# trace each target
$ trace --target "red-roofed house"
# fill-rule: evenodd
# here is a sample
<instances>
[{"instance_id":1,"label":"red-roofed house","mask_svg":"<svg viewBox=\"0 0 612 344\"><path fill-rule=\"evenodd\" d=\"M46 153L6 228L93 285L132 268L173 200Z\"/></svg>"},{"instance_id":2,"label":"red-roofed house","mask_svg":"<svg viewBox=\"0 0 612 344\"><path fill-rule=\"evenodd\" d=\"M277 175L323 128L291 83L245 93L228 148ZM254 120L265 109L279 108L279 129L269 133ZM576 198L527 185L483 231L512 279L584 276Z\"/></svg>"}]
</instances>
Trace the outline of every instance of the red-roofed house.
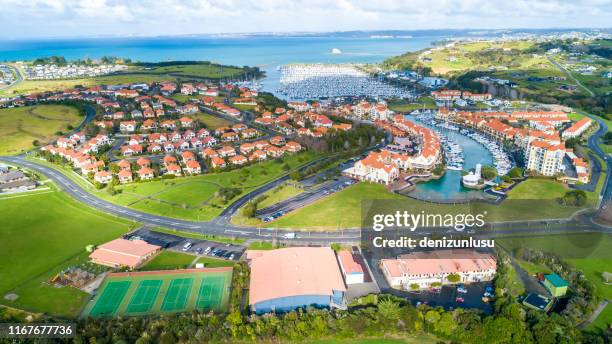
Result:
<instances>
[{"instance_id":1,"label":"red-roofed house","mask_svg":"<svg viewBox=\"0 0 612 344\"><path fill-rule=\"evenodd\" d=\"M132 172L129 170L122 170L117 174L120 183L127 183L132 182Z\"/></svg>"}]
</instances>

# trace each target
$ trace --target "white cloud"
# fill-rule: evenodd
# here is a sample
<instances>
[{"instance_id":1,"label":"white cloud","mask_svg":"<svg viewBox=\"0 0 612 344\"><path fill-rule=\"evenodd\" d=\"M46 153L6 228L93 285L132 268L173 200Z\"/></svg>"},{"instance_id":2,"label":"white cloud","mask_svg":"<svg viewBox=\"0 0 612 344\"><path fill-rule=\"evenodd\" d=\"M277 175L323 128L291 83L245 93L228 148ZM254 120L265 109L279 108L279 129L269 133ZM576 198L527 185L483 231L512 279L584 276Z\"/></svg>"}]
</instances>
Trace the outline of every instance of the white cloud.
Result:
<instances>
[{"instance_id":1,"label":"white cloud","mask_svg":"<svg viewBox=\"0 0 612 344\"><path fill-rule=\"evenodd\" d=\"M468 28L536 28L559 27L609 27L612 14L612 0L521 0L499 1L464 0L221 0L132 0L128 1L108 0L0 0L0 37L7 38L55 36L192 34L201 33L242 32L338 31L342 30Z\"/></svg>"}]
</instances>

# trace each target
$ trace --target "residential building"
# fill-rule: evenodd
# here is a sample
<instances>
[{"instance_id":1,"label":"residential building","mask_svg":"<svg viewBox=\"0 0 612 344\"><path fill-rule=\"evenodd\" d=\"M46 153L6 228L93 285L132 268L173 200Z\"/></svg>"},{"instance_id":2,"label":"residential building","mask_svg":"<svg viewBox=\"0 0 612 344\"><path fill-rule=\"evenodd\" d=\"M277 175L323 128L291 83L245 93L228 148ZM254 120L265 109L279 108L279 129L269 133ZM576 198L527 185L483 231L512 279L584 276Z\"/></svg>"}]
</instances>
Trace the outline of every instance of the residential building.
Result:
<instances>
[{"instance_id":1,"label":"residential building","mask_svg":"<svg viewBox=\"0 0 612 344\"><path fill-rule=\"evenodd\" d=\"M534 141L528 147L526 156L527 160L527 170L530 170L544 176L554 176L563 171L563 158L566 152L564 144L557 144L557 145L542 141Z\"/></svg>"},{"instance_id":2,"label":"residential building","mask_svg":"<svg viewBox=\"0 0 612 344\"><path fill-rule=\"evenodd\" d=\"M380 267L390 286L394 288L410 290L416 286L420 289L429 288L435 283L446 284L451 283L448 279L449 275L459 275L459 282L466 283L492 280L496 272L496 261L492 255L470 250L438 250L429 252L418 252L402 255L395 259L381 259Z\"/></svg>"}]
</instances>

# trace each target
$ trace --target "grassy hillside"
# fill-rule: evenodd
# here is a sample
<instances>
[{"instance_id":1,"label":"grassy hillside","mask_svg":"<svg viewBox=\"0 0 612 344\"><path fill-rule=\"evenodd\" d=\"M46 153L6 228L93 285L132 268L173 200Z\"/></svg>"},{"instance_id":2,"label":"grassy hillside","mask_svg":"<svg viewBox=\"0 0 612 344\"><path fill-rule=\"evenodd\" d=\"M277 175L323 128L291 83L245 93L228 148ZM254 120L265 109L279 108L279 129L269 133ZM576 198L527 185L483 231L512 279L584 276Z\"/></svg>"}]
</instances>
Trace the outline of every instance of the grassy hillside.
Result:
<instances>
[{"instance_id":1,"label":"grassy hillside","mask_svg":"<svg viewBox=\"0 0 612 344\"><path fill-rule=\"evenodd\" d=\"M76 127L83 119L76 108L60 105L38 105L36 106L30 106L6 109L0 109L0 151L0 155L14 155L33 148L33 141L36 140L43 144L58 137L57 132L67 132L69 126Z\"/></svg>"}]
</instances>

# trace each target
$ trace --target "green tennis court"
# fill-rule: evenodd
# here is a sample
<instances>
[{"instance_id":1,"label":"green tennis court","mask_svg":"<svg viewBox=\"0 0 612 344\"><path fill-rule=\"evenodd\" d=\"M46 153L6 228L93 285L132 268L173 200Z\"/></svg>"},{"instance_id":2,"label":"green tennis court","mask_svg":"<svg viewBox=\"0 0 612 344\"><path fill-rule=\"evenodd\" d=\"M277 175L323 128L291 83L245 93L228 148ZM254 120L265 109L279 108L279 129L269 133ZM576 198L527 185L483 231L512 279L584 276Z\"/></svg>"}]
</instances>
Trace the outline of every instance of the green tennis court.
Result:
<instances>
[{"instance_id":1,"label":"green tennis court","mask_svg":"<svg viewBox=\"0 0 612 344\"><path fill-rule=\"evenodd\" d=\"M196 305L196 309L201 310L218 310L218 309L223 298L223 294L225 289L225 279L221 276L211 276L209 277L204 277L199 291Z\"/></svg>"},{"instance_id":2,"label":"green tennis court","mask_svg":"<svg viewBox=\"0 0 612 344\"><path fill-rule=\"evenodd\" d=\"M193 282L193 278L182 278L180 279L175 279L171 281L169 286L161 308L162 311L171 311L184 310L191 288Z\"/></svg>"},{"instance_id":3,"label":"green tennis court","mask_svg":"<svg viewBox=\"0 0 612 344\"><path fill-rule=\"evenodd\" d=\"M85 308L81 317L128 316L191 311L195 309L205 311L225 312L228 306L232 272L232 267L221 267L219 268L191 269L160 271L148 271L112 273L106 277L92 301Z\"/></svg>"},{"instance_id":4,"label":"green tennis court","mask_svg":"<svg viewBox=\"0 0 612 344\"><path fill-rule=\"evenodd\" d=\"M128 290L131 284L131 281L119 281L117 282L109 282L97 301L90 314L93 316L111 316L115 314L119 306L122 302L124 297Z\"/></svg>"},{"instance_id":5,"label":"green tennis court","mask_svg":"<svg viewBox=\"0 0 612 344\"><path fill-rule=\"evenodd\" d=\"M151 308L155 302L158 294L162 285L163 280L144 280L140 282L140 283L134 295L131 299L126 311L128 313L141 313L148 312Z\"/></svg>"}]
</instances>

